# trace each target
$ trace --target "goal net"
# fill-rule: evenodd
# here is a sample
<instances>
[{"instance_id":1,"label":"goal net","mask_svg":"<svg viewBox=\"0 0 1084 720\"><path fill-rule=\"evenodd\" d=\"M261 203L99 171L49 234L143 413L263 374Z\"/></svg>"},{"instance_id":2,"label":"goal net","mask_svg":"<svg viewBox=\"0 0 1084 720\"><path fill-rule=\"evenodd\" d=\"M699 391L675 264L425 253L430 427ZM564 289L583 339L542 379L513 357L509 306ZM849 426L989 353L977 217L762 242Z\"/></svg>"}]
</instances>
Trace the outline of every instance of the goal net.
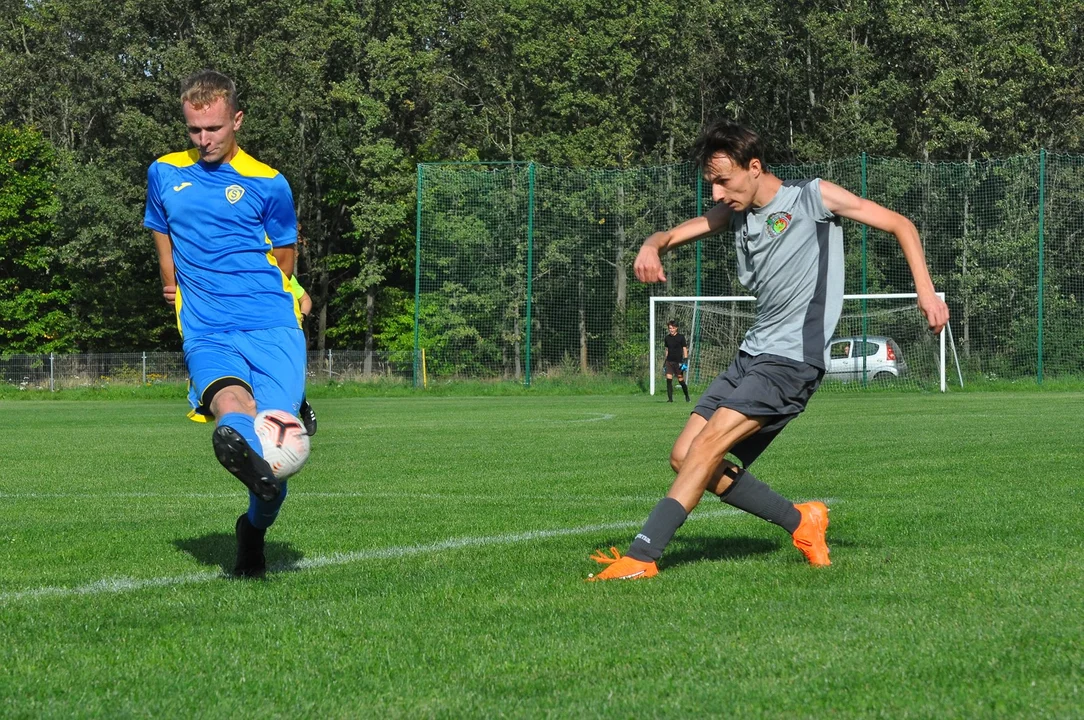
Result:
<instances>
[{"instance_id":1,"label":"goal net","mask_svg":"<svg viewBox=\"0 0 1084 720\"><path fill-rule=\"evenodd\" d=\"M916 293L872 295L845 295L841 317L829 347L826 372L820 392L849 392L883 389L944 392L946 388L946 351L954 357L950 330L936 336L929 331L925 318L916 306ZM654 395L657 378L662 377L667 323L674 320L689 344L687 377L694 385L705 385L729 366L755 316L755 297L730 296L726 297L651 297L650 302L650 392ZM952 380L960 375L956 361Z\"/></svg>"}]
</instances>

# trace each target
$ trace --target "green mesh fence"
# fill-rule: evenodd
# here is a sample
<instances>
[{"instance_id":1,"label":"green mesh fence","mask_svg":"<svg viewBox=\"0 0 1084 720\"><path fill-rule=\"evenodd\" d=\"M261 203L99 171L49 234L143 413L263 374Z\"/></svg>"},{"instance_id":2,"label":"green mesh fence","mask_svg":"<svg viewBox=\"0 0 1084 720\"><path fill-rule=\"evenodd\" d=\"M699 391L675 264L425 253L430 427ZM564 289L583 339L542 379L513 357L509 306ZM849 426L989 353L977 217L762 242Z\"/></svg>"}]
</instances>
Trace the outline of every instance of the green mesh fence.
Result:
<instances>
[{"instance_id":1,"label":"green mesh fence","mask_svg":"<svg viewBox=\"0 0 1084 720\"><path fill-rule=\"evenodd\" d=\"M562 169L529 163L505 164L425 164L418 167L416 378L420 383L422 351L431 378L491 378L530 383L532 378L591 373L608 373L644 379L648 372L648 298L652 295L745 295L737 281L732 240L719 236L689 245L664 258L668 282L647 287L636 281L630 268L644 237L702 212L712 203L692 164L620 170ZM1080 217L1084 216L1084 157L1043 154L961 163L921 163L863 156L829 162L771 168L782 178L823 177L909 217L919 229L936 286L947 295L955 344L965 384L1007 379L1040 382L1050 376L1084 376L1084 255ZM845 221L846 294L913 292L909 270L893 236ZM877 332L898 342L905 356L912 355L903 337L922 325L917 309L894 309L896 328L881 324ZM868 334L877 309L859 302L849 313ZM706 351L709 340L698 325L685 332Z\"/></svg>"},{"instance_id":2,"label":"green mesh fence","mask_svg":"<svg viewBox=\"0 0 1084 720\"><path fill-rule=\"evenodd\" d=\"M1038 260L1042 291L1041 298L1042 323L1038 328L1036 343L1041 349L1038 367L1039 376L1084 376L1084 233L1084 156L1044 155L1045 180L1044 216L1038 221L1042 239ZM1021 328L1021 344L1028 339Z\"/></svg>"}]
</instances>

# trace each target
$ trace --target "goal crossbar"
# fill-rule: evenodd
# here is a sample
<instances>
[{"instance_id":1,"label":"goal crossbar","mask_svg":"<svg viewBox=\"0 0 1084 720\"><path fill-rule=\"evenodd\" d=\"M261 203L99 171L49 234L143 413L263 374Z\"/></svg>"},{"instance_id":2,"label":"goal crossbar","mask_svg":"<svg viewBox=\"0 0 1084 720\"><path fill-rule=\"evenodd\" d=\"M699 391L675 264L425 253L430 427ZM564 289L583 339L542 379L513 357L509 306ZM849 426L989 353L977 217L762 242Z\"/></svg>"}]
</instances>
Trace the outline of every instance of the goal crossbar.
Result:
<instances>
[{"instance_id":1,"label":"goal crossbar","mask_svg":"<svg viewBox=\"0 0 1084 720\"><path fill-rule=\"evenodd\" d=\"M694 303L694 313L696 304L715 302L755 302L755 296L651 296L649 310L649 333L650 377L649 383L650 395L655 395L657 367L656 354L656 303L661 302ZM917 299L917 293L886 293L884 294L848 294L843 296L843 300L886 300ZM939 376L940 392L946 392L946 331L939 332ZM938 298L945 299L945 292L937 292Z\"/></svg>"}]
</instances>

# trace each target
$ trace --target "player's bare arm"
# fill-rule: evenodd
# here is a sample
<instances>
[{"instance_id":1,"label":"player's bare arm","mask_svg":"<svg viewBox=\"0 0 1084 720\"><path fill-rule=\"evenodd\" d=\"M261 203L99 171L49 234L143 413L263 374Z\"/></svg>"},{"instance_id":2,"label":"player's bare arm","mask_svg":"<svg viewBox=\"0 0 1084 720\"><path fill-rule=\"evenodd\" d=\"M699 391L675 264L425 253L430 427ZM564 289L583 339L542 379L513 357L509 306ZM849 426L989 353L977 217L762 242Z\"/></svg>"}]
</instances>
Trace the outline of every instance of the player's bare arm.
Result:
<instances>
[{"instance_id":1,"label":"player's bare arm","mask_svg":"<svg viewBox=\"0 0 1084 720\"><path fill-rule=\"evenodd\" d=\"M312 299L306 291L298 301L300 311L303 316L307 316L311 313L312 307Z\"/></svg>"},{"instance_id":2,"label":"player's bare arm","mask_svg":"<svg viewBox=\"0 0 1084 720\"><path fill-rule=\"evenodd\" d=\"M634 273L642 283L661 282L666 280L661 261L661 256L677 247L713 234L725 226L731 213L730 207L719 203L703 215L686 221L669 230L654 233L645 240L634 263Z\"/></svg>"},{"instance_id":3,"label":"player's bare arm","mask_svg":"<svg viewBox=\"0 0 1084 720\"><path fill-rule=\"evenodd\" d=\"M158 257L163 296L168 305L173 306L176 300L176 275L172 252L172 243L170 237L166 234L151 230Z\"/></svg>"},{"instance_id":4,"label":"player's bare arm","mask_svg":"<svg viewBox=\"0 0 1084 720\"><path fill-rule=\"evenodd\" d=\"M949 311L944 301L936 295L934 284L928 270L920 238L914 225L909 219L870 200L861 198L835 184L821 180L821 194L826 207L835 214L892 234L897 238L914 279L919 307L927 319L930 329L936 333L941 331L949 320Z\"/></svg>"},{"instance_id":5,"label":"player's bare arm","mask_svg":"<svg viewBox=\"0 0 1084 720\"><path fill-rule=\"evenodd\" d=\"M279 268L283 274L288 278L294 274L296 254L294 245L273 248L273 255Z\"/></svg>"}]
</instances>

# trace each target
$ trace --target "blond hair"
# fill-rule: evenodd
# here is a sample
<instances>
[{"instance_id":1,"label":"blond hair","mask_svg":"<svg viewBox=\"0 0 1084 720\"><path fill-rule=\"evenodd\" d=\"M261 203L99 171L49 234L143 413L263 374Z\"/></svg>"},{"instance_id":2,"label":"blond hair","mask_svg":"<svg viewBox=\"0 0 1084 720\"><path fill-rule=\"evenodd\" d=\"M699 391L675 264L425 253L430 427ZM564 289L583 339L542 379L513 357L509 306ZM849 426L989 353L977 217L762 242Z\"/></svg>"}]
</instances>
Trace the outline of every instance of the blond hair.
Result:
<instances>
[{"instance_id":1,"label":"blond hair","mask_svg":"<svg viewBox=\"0 0 1084 720\"><path fill-rule=\"evenodd\" d=\"M235 84L227 75L211 70L202 70L188 77L182 82L180 99L183 104L187 102L195 108L201 108L211 104L218 98L222 98L235 113L238 109L237 94Z\"/></svg>"}]
</instances>

